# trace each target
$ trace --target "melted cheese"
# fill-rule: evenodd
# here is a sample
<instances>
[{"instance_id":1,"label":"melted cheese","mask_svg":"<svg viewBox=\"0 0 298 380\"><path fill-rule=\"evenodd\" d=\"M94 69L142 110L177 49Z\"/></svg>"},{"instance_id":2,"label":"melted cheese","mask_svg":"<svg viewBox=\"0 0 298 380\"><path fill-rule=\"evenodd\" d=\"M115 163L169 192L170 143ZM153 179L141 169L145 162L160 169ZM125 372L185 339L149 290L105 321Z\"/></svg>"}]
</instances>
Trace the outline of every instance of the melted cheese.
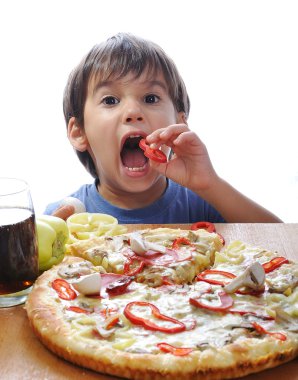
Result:
<instances>
[{"instance_id":1,"label":"melted cheese","mask_svg":"<svg viewBox=\"0 0 298 380\"><path fill-rule=\"evenodd\" d=\"M50 295L60 307L63 317L71 326L71 338L81 340L90 345L102 345L124 351L148 353L161 353L156 343L165 342L178 347L189 347L202 352L209 349L215 350L230 345L242 345L243 350L254 347L261 341L268 341L268 345L287 344L269 335L261 335L252 328L251 322L255 321L271 332L278 332L284 334L298 346L298 333L295 329L298 323L298 290L296 285L289 296L281 293L271 293L267 291L257 297L250 295L231 294L234 301L232 309L246 312L257 313L257 316L250 314L243 315L226 312L217 312L192 306L189 302L190 297L195 298L208 290L209 284L202 282L196 282L190 285L174 285L152 288L143 283L133 283L129 287L129 292L116 297L98 299L85 297L80 294L74 301L67 301L61 300L53 289L49 289ZM134 301L144 301L152 303L159 309L160 313L185 323L188 328L182 332L174 334L148 330L141 326L134 325L124 316L123 311L126 305ZM271 259L275 255L261 249L247 246L240 242L236 242L222 252L216 254L214 269L230 272L236 275L242 273L249 263L256 261L263 263ZM96 334L96 326L104 323L105 315L109 310L113 313L118 313L120 318L111 335L105 339ZM150 308L146 307L134 308L134 313L148 319L161 326L173 327L172 322L161 320L154 317ZM284 283L286 277L294 267L289 264L276 272L275 275L267 274L269 278L277 284ZM91 312L90 314L80 314L66 309L70 304L74 306L83 307ZM172 269L178 277L183 270L191 270L186 264L185 268L181 266L170 268L163 268L165 274ZM284 319L269 320L260 317L276 316L278 308L282 309L285 315ZM121 261L121 253L116 251L113 260L108 264ZM214 292L223 291L220 285L211 285ZM199 253L194 260L200 261L200 255L206 258L207 252L203 254ZM169 231L163 232L162 237L168 236ZM181 278L187 278L187 274L182 273ZM214 274L214 278L222 279L224 278ZM58 274L53 270L53 279Z\"/></svg>"}]
</instances>

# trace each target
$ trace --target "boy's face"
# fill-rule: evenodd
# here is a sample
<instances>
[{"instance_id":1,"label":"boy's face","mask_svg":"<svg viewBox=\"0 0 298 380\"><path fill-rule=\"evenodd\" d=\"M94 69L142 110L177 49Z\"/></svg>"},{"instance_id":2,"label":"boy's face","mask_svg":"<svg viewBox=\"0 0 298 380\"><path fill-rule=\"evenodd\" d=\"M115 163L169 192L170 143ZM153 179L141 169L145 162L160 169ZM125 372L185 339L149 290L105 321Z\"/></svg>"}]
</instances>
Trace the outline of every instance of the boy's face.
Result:
<instances>
[{"instance_id":1,"label":"boy's face","mask_svg":"<svg viewBox=\"0 0 298 380\"><path fill-rule=\"evenodd\" d=\"M86 141L86 147L93 159L100 179L100 192L107 197L106 192L110 191L114 194L133 193L152 191L157 183L164 180L161 175L151 168L141 149L138 148L138 143L141 137L145 137L157 129L182 121L182 114L177 113L168 92L163 75L159 74L153 78L144 72L139 78L135 78L133 74L129 74L123 78L102 83L98 83L95 79L90 81L84 110L84 130Z\"/></svg>"}]
</instances>

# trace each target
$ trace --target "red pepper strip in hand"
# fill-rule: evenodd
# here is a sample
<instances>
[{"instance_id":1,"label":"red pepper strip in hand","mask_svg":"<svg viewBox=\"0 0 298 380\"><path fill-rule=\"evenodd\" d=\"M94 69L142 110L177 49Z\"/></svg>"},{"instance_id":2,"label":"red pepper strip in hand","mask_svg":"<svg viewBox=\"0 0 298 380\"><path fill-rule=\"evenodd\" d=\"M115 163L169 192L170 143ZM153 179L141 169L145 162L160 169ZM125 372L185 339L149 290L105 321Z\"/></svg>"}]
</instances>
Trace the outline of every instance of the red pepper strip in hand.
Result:
<instances>
[{"instance_id":1,"label":"red pepper strip in hand","mask_svg":"<svg viewBox=\"0 0 298 380\"><path fill-rule=\"evenodd\" d=\"M282 264L289 263L289 261L287 258L283 257L276 257L271 260L270 261L263 264L262 265L264 269L265 273L269 273L281 266Z\"/></svg>"},{"instance_id":2,"label":"red pepper strip in hand","mask_svg":"<svg viewBox=\"0 0 298 380\"><path fill-rule=\"evenodd\" d=\"M142 271L145 265L146 264L142 261L138 260L133 257L128 257L128 258L124 265L124 274L128 276L134 276ZM137 266L132 268L132 265L135 260L138 264Z\"/></svg>"},{"instance_id":3,"label":"red pepper strip in hand","mask_svg":"<svg viewBox=\"0 0 298 380\"><path fill-rule=\"evenodd\" d=\"M193 349L192 348L176 347L167 343L163 342L159 343L158 342L157 347L162 351L168 353L170 353L176 356L183 356L187 355L193 351Z\"/></svg>"},{"instance_id":4,"label":"red pepper strip in hand","mask_svg":"<svg viewBox=\"0 0 298 380\"><path fill-rule=\"evenodd\" d=\"M166 156L161 150L157 149L151 149L149 145L147 144L145 139L141 139L139 143L139 147L144 151L144 155L148 158L154 161L161 163L165 163L167 162L167 158Z\"/></svg>"},{"instance_id":5,"label":"red pepper strip in hand","mask_svg":"<svg viewBox=\"0 0 298 380\"><path fill-rule=\"evenodd\" d=\"M197 275L196 280L198 281L202 281L206 282L210 284L220 285L223 286L227 284L227 283L221 280L217 280L208 278L205 277L208 275L221 275L228 278L232 279L236 277L235 275L229 272L218 270L206 270Z\"/></svg>"},{"instance_id":6,"label":"red pepper strip in hand","mask_svg":"<svg viewBox=\"0 0 298 380\"><path fill-rule=\"evenodd\" d=\"M135 301L127 304L124 310L124 316L134 324L142 326L146 329L155 331L159 331L167 333L176 333L181 332L186 330L185 324L181 322L176 319L169 317L160 313L159 309L154 305L150 303L143 301ZM161 320L172 322L175 326L171 326L167 327L158 325L148 319L134 314L132 310L135 306L142 307L147 307L151 308L152 313L154 317Z\"/></svg>"},{"instance_id":7,"label":"red pepper strip in hand","mask_svg":"<svg viewBox=\"0 0 298 380\"><path fill-rule=\"evenodd\" d=\"M256 331L260 333L261 334L266 334L271 336L277 339L284 341L287 339L286 335L281 333L275 332L270 332L265 329L260 325L256 322L252 322L252 324Z\"/></svg>"},{"instance_id":8,"label":"red pepper strip in hand","mask_svg":"<svg viewBox=\"0 0 298 380\"><path fill-rule=\"evenodd\" d=\"M206 222L202 221L203 222L197 222L192 224L191 226L191 230L195 230L202 229L206 230L206 231L211 233L216 231L214 224L210 222Z\"/></svg>"},{"instance_id":9,"label":"red pepper strip in hand","mask_svg":"<svg viewBox=\"0 0 298 380\"><path fill-rule=\"evenodd\" d=\"M220 292L219 291L218 296L221 302L221 304L214 306L201 302L199 299L195 298L191 298L189 299L189 303L196 307L203 308L214 311L224 311L228 309L232 306L234 302L232 297L226 293L224 292Z\"/></svg>"},{"instance_id":10,"label":"red pepper strip in hand","mask_svg":"<svg viewBox=\"0 0 298 380\"><path fill-rule=\"evenodd\" d=\"M182 237L175 239L172 244L172 249L177 249L181 246L179 245L192 245L192 244L189 239L188 239L185 237Z\"/></svg>"},{"instance_id":11,"label":"red pepper strip in hand","mask_svg":"<svg viewBox=\"0 0 298 380\"><path fill-rule=\"evenodd\" d=\"M59 297L60 298L64 300L72 300L76 298L77 296L76 292L74 290L71 286L66 280L62 279L55 279L52 283L52 287L57 293Z\"/></svg>"}]
</instances>

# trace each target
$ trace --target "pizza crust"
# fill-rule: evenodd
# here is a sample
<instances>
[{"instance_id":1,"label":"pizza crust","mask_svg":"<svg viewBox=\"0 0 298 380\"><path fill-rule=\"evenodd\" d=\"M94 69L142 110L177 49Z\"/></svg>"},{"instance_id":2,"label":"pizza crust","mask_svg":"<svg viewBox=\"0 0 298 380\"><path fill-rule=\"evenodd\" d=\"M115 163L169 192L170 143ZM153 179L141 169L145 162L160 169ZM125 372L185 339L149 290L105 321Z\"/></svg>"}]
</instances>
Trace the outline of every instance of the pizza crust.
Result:
<instances>
[{"instance_id":1,"label":"pizza crust","mask_svg":"<svg viewBox=\"0 0 298 380\"><path fill-rule=\"evenodd\" d=\"M74 257L67 257L62 263L41 275L36 282L33 290L28 297L26 308L30 323L35 333L46 347L59 356L75 364L100 372L130 379L151 380L158 380L165 379L172 380L181 378L185 379L200 380L231 378L239 377L273 367L286 362L297 356L298 352L298 338L290 338L285 341L281 341L267 336L261 339L249 339L229 344L217 349L208 349L204 351L194 351L187 356L179 357L170 354L158 353L160 354L134 353L114 349L103 344L97 338L93 344L84 340L74 339L70 326L65 320L65 315L60 303L59 297L55 297L51 288L51 283L57 276L59 269L63 266L82 262L82 259Z\"/></svg>"}]
</instances>

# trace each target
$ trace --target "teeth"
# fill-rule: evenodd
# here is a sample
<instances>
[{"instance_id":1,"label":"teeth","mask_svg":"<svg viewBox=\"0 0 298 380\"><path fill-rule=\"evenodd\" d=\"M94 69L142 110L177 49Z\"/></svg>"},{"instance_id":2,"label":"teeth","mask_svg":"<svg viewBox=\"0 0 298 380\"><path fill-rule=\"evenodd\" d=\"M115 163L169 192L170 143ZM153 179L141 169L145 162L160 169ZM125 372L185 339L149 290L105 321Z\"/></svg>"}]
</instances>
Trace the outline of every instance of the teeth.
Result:
<instances>
[{"instance_id":1,"label":"teeth","mask_svg":"<svg viewBox=\"0 0 298 380\"><path fill-rule=\"evenodd\" d=\"M128 136L128 138L134 138L143 137L140 135L132 135Z\"/></svg>"},{"instance_id":2,"label":"teeth","mask_svg":"<svg viewBox=\"0 0 298 380\"><path fill-rule=\"evenodd\" d=\"M125 167L130 171L135 171L133 172L143 171L145 169L146 163L144 166L140 167Z\"/></svg>"}]
</instances>

